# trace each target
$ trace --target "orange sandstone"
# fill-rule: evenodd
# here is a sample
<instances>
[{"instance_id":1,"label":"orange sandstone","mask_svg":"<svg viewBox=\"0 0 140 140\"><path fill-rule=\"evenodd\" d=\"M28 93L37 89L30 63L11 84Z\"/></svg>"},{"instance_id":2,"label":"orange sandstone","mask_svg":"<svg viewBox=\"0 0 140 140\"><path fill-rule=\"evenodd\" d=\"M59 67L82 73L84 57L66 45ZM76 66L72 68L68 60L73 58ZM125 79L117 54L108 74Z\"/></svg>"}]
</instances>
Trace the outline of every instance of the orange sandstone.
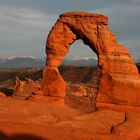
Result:
<instances>
[{"instance_id":1,"label":"orange sandstone","mask_svg":"<svg viewBox=\"0 0 140 140\"><path fill-rule=\"evenodd\" d=\"M16 77L14 89L14 95L18 96L27 97L31 96L32 94L37 92L40 88L40 82L38 81L34 82L34 81L28 78L25 78L27 79L23 81L21 80L17 77Z\"/></svg>"},{"instance_id":2,"label":"orange sandstone","mask_svg":"<svg viewBox=\"0 0 140 140\"><path fill-rule=\"evenodd\" d=\"M44 69L43 76L42 85L42 89L44 93L44 95L56 97L65 97L66 87L66 85L64 81L60 75L58 70L57 67L47 67Z\"/></svg>"},{"instance_id":3,"label":"orange sandstone","mask_svg":"<svg viewBox=\"0 0 140 140\"><path fill-rule=\"evenodd\" d=\"M6 95L2 92L0 92L0 97L6 97Z\"/></svg>"},{"instance_id":4,"label":"orange sandstone","mask_svg":"<svg viewBox=\"0 0 140 140\"><path fill-rule=\"evenodd\" d=\"M46 63L46 67L44 71L42 86L43 91L45 95L60 97L64 97L66 93L65 92L66 85L59 73L57 68L61 63L68 52L71 44L76 40L80 39L87 45L97 54L98 58L98 64L100 71L99 84L97 94L97 102L125 105L140 106L140 101L139 103L140 95L140 78L139 73L134 62L127 49L123 46L119 44L115 37L115 36L107 26L108 22L108 18L103 15L95 14L84 12L68 12L70 13L65 13L59 16L59 18L53 27L49 34L46 45L46 52L47 56Z\"/></svg>"}]
</instances>

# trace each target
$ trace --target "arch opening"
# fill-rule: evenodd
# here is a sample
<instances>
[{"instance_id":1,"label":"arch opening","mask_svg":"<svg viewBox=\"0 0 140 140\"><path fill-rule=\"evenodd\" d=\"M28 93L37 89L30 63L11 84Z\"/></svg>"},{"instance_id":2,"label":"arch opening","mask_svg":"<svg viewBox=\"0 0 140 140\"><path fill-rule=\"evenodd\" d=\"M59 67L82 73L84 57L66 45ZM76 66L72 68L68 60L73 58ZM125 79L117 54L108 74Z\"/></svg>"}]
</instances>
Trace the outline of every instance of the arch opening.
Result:
<instances>
[{"instance_id":1,"label":"arch opening","mask_svg":"<svg viewBox=\"0 0 140 140\"><path fill-rule=\"evenodd\" d=\"M124 105L131 105L140 106L140 103L135 101L140 97L140 80L139 73L133 60L130 55L130 54L126 48L118 43L114 35L107 26L108 22L108 18L106 16L84 12L68 12L70 13L65 13L61 15L52 29L48 37L46 47L47 60L46 58L47 65L43 73L42 89L45 95L56 97L66 97L66 83L59 74L58 67L62 62L65 56L68 52L71 44L76 40L81 39L83 40L84 44L88 45L97 55L98 59L98 65L100 68L99 82L97 92L97 97L96 101L103 103L112 103ZM134 95L135 92L135 97Z\"/></svg>"},{"instance_id":2,"label":"arch opening","mask_svg":"<svg viewBox=\"0 0 140 140\"><path fill-rule=\"evenodd\" d=\"M82 40L83 39L78 39L74 41L70 46L67 54L65 55L64 60L62 63L62 65L64 64L66 65L71 64L69 65L84 66L97 66L98 60L97 54L87 45L84 44Z\"/></svg>"},{"instance_id":3,"label":"arch opening","mask_svg":"<svg viewBox=\"0 0 140 140\"><path fill-rule=\"evenodd\" d=\"M77 32L77 28L76 30L73 26L69 26L69 24L66 24L70 29L73 33L74 34L76 35L76 40L82 40L84 44L90 47L93 51L94 52L95 52L97 56L97 52L96 47L95 47L93 42L91 42L91 40L82 32L84 31L78 30ZM73 43L72 42L72 44L73 44Z\"/></svg>"},{"instance_id":4,"label":"arch opening","mask_svg":"<svg viewBox=\"0 0 140 140\"><path fill-rule=\"evenodd\" d=\"M62 64L59 68L60 74L66 83L66 95L68 99L77 100L77 102L81 102L81 105L86 103L87 109L85 109L89 111L93 111L96 109L95 104L96 97L99 81L99 71L100 73L97 63L98 63L98 59L96 53L95 54L87 44L86 46L80 38L79 40L75 40L71 45L67 54L66 55L64 60ZM81 106L81 107L84 111L84 107ZM75 103L73 106L77 106Z\"/></svg>"}]
</instances>

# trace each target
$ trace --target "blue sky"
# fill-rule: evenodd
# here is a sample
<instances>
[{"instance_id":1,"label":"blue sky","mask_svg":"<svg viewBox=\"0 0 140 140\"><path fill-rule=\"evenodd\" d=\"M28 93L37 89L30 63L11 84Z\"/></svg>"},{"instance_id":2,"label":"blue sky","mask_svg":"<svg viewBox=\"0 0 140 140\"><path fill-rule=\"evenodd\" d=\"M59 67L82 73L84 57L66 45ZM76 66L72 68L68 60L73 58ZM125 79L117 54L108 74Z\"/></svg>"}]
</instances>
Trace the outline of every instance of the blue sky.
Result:
<instances>
[{"instance_id":1,"label":"blue sky","mask_svg":"<svg viewBox=\"0 0 140 140\"><path fill-rule=\"evenodd\" d=\"M93 12L107 15L109 18L109 26L116 36L119 42L127 47L131 53L134 58L140 58L140 0L81 0L0 0L0 57L22 56L26 56L45 57L45 45L48 33L60 14L64 12L71 11L82 11ZM67 58L73 58L77 56L87 57L96 55L89 49L89 47L84 45L81 41L76 41L71 47L70 52L67 56Z\"/></svg>"}]
</instances>

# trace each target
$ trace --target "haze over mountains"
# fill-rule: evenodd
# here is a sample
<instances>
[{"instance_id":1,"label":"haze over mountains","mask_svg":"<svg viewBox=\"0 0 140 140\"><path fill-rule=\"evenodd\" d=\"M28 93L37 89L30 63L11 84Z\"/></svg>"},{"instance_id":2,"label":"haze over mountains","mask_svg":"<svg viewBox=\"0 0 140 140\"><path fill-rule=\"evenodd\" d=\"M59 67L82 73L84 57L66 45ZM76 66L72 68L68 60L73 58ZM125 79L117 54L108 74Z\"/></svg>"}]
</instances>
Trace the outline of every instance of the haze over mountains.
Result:
<instances>
[{"instance_id":1,"label":"haze over mountains","mask_svg":"<svg viewBox=\"0 0 140 140\"><path fill-rule=\"evenodd\" d=\"M45 58L39 58L28 56L29 57L23 56L19 57L14 57L4 58L0 58L0 68L17 68L32 67L44 67L45 65ZM76 57L72 60L65 59L62 64L68 65L72 64L70 65L85 66L93 66L97 65L97 58L91 57Z\"/></svg>"},{"instance_id":2,"label":"haze over mountains","mask_svg":"<svg viewBox=\"0 0 140 140\"><path fill-rule=\"evenodd\" d=\"M34 67L44 67L45 65L45 58L38 58L30 56L22 56L20 57L14 57L0 58L0 68L19 68ZM95 57L81 57L78 56L74 57L74 58L70 60L71 59L65 59L62 64L66 65L70 65L85 66L96 66L97 64L97 58ZM140 64L140 59L138 59L137 58L136 62L139 66Z\"/></svg>"},{"instance_id":3,"label":"haze over mountains","mask_svg":"<svg viewBox=\"0 0 140 140\"><path fill-rule=\"evenodd\" d=\"M15 68L30 67L43 67L45 65L45 61L42 59L37 58L33 57L27 57L24 56L20 57L14 57L4 58L0 58L0 68Z\"/></svg>"},{"instance_id":4,"label":"haze over mountains","mask_svg":"<svg viewBox=\"0 0 140 140\"><path fill-rule=\"evenodd\" d=\"M139 63L140 65L140 59L139 57L136 61L136 63Z\"/></svg>"}]
</instances>

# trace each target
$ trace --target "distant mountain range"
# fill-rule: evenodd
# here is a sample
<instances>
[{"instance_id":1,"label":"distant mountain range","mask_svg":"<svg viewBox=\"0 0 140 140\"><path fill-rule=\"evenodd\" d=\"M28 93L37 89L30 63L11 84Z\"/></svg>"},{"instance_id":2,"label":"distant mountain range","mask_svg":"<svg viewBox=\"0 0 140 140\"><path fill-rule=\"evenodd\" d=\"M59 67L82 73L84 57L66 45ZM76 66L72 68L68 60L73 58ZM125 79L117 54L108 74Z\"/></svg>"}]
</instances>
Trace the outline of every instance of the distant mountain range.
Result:
<instances>
[{"instance_id":1,"label":"distant mountain range","mask_svg":"<svg viewBox=\"0 0 140 140\"><path fill-rule=\"evenodd\" d=\"M28 57L22 56L24 57L16 57L4 58L0 58L0 68L17 68L32 67L44 67L45 65L45 61L42 59L37 58L33 57Z\"/></svg>"},{"instance_id":2,"label":"distant mountain range","mask_svg":"<svg viewBox=\"0 0 140 140\"><path fill-rule=\"evenodd\" d=\"M84 66L96 66L97 64L97 59L95 58L87 58L89 59L85 58L86 59L82 58L84 59L77 59L69 60L65 59L62 64L67 65L71 65Z\"/></svg>"},{"instance_id":3,"label":"distant mountain range","mask_svg":"<svg viewBox=\"0 0 140 140\"><path fill-rule=\"evenodd\" d=\"M136 58L136 63L139 63L140 65L140 58L138 58L137 60Z\"/></svg>"},{"instance_id":4,"label":"distant mountain range","mask_svg":"<svg viewBox=\"0 0 140 140\"><path fill-rule=\"evenodd\" d=\"M29 57L23 56L21 57L14 57L4 58L0 58L0 68L19 68L34 67L44 67L45 65L45 59L42 59L34 57ZM66 65L70 65L85 66L96 66L97 64L97 58L95 57L76 57L72 60L65 59L62 64ZM137 62L138 65L140 65L140 59L138 59Z\"/></svg>"},{"instance_id":5,"label":"distant mountain range","mask_svg":"<svg viewBox=\"0 0 140 140\"><path fill-rule=\"evenodd\" d=\"M4 58L0 58L0 68L19 68L34 67L44 67L45 65L45 59L35 58L37 57L30 57L22 56L20 57L14 57ZM75 58L73 60L69 60L65 59L62 63L62 64L69 65L85 66L93 66L97 65L97 61L96 58L92 58L88 57L82 58L79 57Z\"/></svg>"}]
</instances>

